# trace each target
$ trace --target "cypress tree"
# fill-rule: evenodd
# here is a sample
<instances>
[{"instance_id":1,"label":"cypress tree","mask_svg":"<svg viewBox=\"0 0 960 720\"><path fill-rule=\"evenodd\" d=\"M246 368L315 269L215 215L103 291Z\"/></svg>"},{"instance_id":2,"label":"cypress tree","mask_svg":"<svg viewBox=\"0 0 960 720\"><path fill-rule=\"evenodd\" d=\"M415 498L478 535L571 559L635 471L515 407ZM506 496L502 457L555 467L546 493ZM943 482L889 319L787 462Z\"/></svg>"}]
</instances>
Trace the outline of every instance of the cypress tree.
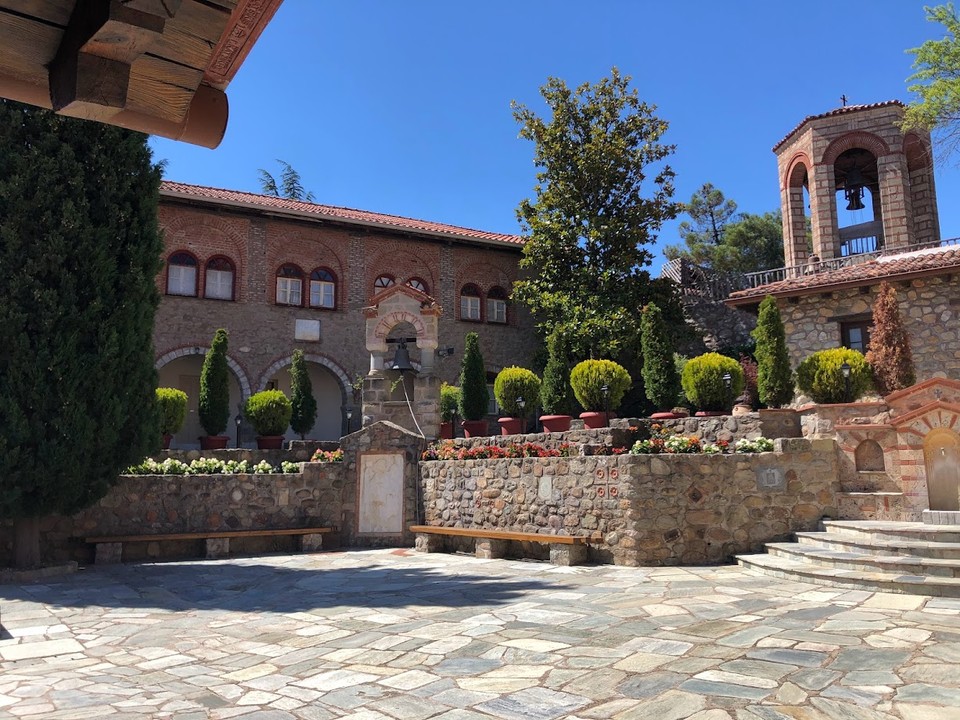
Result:
<instances>
[{"instance_id":1,"label":"cypress tree","mask_svg":"<svg viewBox=\"0 0 960 720\"><path fill-rule=\"evenodd\" d=\"M568 359L567 345L559 332L547 338L548 358L544 371L541 392L541 402L545 414L569 415L572 411L573 401L573 392L569 382L570 370Z\"/></svg>"},{"instance_id":2,"label":"cypress tree","mask_svg":"<svg viewBox=\"0 0 960 720\"><path fill-rule=\"evenodd\" d=\"M878 294L873 306L873 323L866 360L872 366L874 382L879 392L884 395L913 385L915 381L915 373L908 336L901 316L895 288L884 281L880 285Z\"/></svg>"},{"instance_id":3,"label":"cypress tree","mask_svg":"<svg viewBox=\"0 0 960 720\"><path fill-rule=\"evenodd\" d=\"M301 440L305 439L305 435L312 429L315 423L317 412L317 404L312 392L312 385L304 359L302 350L296 349L293 354L290 373L291 377L291 397L292 413L290 423L291 428L300 435Z\"/></svg>"},{"instance_id":4,"label":"cypress tree","mask_svg":"<svg viewBox=\"0 0 960 720\"><path fill-rule=\"evenodd\" d=\"M221 328L216 331L210 348L206 353L201 371L198 405L198 412L201 425L209 436L219 436L225 431L230 414L229 399L229 371L227 361L228 335L225 329Z\"/></svg>"},{"instance_id":5,"label":"cypress tree","mask_svg":"<svg viewBox=\"0 0 960 720\"><path fill-rule=\"evenodd\" d=\"M460 378L458 383L461 389L459 407L461 416L466 420L479 420L486 414L489 403L489 391L487 386L484 362L479 346L479 339L477 333L471 332L465 336L465 348L461 366Z\"/></svg>"},{"instance_id":6,"label":"cypress tree","mask_svg":"<svg viewBox=\"0 0 960 720\"><path fill-rule=\"evenodd\" d=\"M758 364L757 375L757 388L760 401L769 407L778 408L788 404L794 397L794 379L789 360L786 344L784 328L775 297L767 295L760 305L757 326L751 335L756 341L755 356Z\"/></svg>"},{"instance_id":7,"label":"cypress tree","mask_svg":"<svg viewBox=\"0 0 960 720\"><path fill-rule=\"evenodd\" d=\"M643 359L642 374L647 398L658 411L668 411L673 407L681 388L674 360L674 354L666 324L661 311L655 303L649 303L643 310L641 317L641 350Z\"/></svg>"},{"instance_id":8,"label":"cypress tree","mask_svg":"<svg viewBox=\"0 0 960 720\"><path fill-rule=\"evenodd\" d=\"M156 218L161 168L153 164L144 134L60 116L0 98L0 426L0 458L0 519L12 519L15 525L14 564L20 568L40 564L39 518L54 513L71 514L100 499L117 479L119 472L159 446L159 419L155 404L156 376L152 343L153 321L159 298L155 284L162 247Z\"/></svg>"}]
</instances>

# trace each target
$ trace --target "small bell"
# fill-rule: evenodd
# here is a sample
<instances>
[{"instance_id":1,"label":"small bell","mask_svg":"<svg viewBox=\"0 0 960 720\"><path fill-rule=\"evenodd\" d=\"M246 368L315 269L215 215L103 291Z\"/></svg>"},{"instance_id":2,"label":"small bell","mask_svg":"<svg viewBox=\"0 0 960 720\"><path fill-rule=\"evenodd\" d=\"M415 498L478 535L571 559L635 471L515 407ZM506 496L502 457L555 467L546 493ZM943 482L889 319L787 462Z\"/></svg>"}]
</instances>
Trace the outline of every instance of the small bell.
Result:
<instances>
[{"instance_id":1,"label":"small bell","mask_svg":"<svg viewBox=\"0 0 960 720\"><path fill-rule=\"evenodd\" d=\"M415 370L411 363L408 350L405 341L401 340L399 344L394 357L392 369L396 370L402 373Z\"/></svg>"},{"instance_id":2,"label":"small bell","mask_svg":"<svg viewBox=\"0 0 960 720\"><path fill-rule=\"evenodd\" d=\"M862 199L864 192L863 187L864 181L858 169L854 166L847 174L844 181L845 185L844 195L848 202L846 209L849 211L865 209Z\"/></svg>"}]
</instances>

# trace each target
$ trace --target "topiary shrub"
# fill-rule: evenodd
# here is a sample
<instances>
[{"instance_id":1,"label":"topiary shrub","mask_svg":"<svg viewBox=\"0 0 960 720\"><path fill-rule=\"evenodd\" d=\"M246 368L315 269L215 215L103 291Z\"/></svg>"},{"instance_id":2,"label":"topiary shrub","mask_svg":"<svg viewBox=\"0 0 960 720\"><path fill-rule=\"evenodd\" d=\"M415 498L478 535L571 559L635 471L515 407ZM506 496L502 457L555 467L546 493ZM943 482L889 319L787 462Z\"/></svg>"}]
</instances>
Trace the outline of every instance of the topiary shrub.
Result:
<instances>
[{"instance_id":1,"label":"topiary shrub","mask_svg":"<svg viewBox=\"0 0 960 720\"><path fill-rule=\"evenodd\" d=\"M206 354L200 375L200 392L198 400L198 411L200 422L206 433L211 436L221 435L225 431L230 413L229 382L227 359L228 338L227 331L221 328L216 331L211 347Z\"/></svg>"},{"instance_id":2,"label":"topiary shrub","mask_svg":"<svg viewBox=\"0 0 960 720\"><path fill-rule=\"evenodd\" d=\"M500 371L495 379L494 386L494 392L497 403L505 415L511 417L525 417L529 411L538 405L541 387L541 381L533 372L525 368L517 367L508 367ZM524 408L519 407L518 401L522 397L524 401Z\"/></svg>"},{"instance_id":3,"label":"topiary shrub","mask_svg":"<svg viewBox=\"0 0 960 720\"><path fill-rule=\"evenodd\" d=\"M830 404L852 402L861 397L871 386L871 369L864 356L860 352L846 348L836 348L816 352L805 359L797 368L797 381L801 391L810 396L815 403ZM847 382L843 376L841 367L845 361L850 366L849 393L847 389Z\"/></svg>"},{"instance_id":4,"label":"topiary shrub","mask_svg":"<svg viewBox=\"0 0 960 720\"><path fill-rule=\"evenodd\" d=\"M489 403L489 393L486 382L486 374L484 360L479 347L479 339L477 333L471 332L465 336L465 348L461 366L459 384L461 392L459 406L460 414L463 419L469 421L478 421L486 414Z\"/></svg>"},{"instance_id":5,"label":"topiary shrub","mask_svg":"<svg viewBox=\"0 0 960 720\"><path fill-rule=\"evenodd\" d=\"M740 364L731 358L715 353L706 353L688 361L684 367L681 380L684 392L691 403L703 411L724 411L729 410L734 399L742 393L744 386L744 375ZM729 372L731 382L729 389L722 377Z\"/></svg>"},{"instance_id":6,"label":"topiary shrub","mask_svg":"<svg viewBox=\"0 0 960 720\"><path fill-rule=\"evenodd\" d=\"M458 387L442 382L440 389L440 408L441 422L452 422L458 410L460 391Z\"/></svg>"},{"instance_id":7,"label":"topiary shrub","mask_svg":"<svg viewBox=\"0 0 960 720\"><path fill-rule=\"evenodd\" d=\"M624 395L631 385L632 380L627 370L617 363L609 360L584 360L574 367L570 376L570 383L577 399L586 411L597 412L613 411L619 407ZM604 385L609 389L605 396L602 389Z\"/></svg>"},{"instance_id":8,"label":"topiary shrub","mask_svg":"<svg viewBox=\"0 0 960 720\"><path fill-rule=\"evenodd\" d=\"M174 435L182 428L185 418L188 400L187 394L181 390L173 388L157 388L155 392L157 407L160 418L160 435Z\"/></svg>"},{"instance_id":9,"label":"topiary shrub","mask_svg":"<svg viewBox=\"0 0 960 720\"><path fill-rule=\"evenodd\" d=\"M646 397L658 411L670 410L674 405L680 389L680 383L674 360L673 351L666 325L660 308L655 303L649 303L643 310L640 323L641 337L641 349L643 361L642 372Z\"/></svg>"},{"instance_id":10,"label":"topiary shrub","mask_svg":"<svg viewBox=\"0 0 960 720\"><path fill-rule=\"evenodd\" d=\"M544 371L540 397L544 414L549 415L571 415L573 401L572 389L569 382L570 372L568 361L568 348L566 343L559 335L553 335L547 340L548 358Z\"/></svg>"},{"instance_id":11,"label":"topiary shrub","mask_svg":"<svg viewBox=\"0 0 960 720\"><path fill-rule=\"evenodd\" d=\"M879 392L885 395L913 385L915 381L915 373L908 336L900 313L896 290L889 284L885 282L880 284L878 294L873 306L873 320L868 351L865 358L872 368L874 382Z\"/></svg>"},{"instance_id":12,"label":"topiary shrub","mask_svg":"<svg viewBox=\"0 0 960 720\"><path fill-rule=\"evenodd\" d=\"M296 349L293 354L290 372L291 378L291 411L290 425L294 432L300 435L301 440L305 439L305 435L312 429L315 423L317 412L317 403L312 392L312 386L302 350Z\"/></svg>"},{"instance_id":13,"label":"topiary shrub","mask_svg":"<svg viewBox=\"0 0 960 720\"><path fill-rule=\"evenodd\" d=\"M758 365L752 358L747 355L740 355L739 359L739 363L744 374L744 390L737 400L741 401L753 408L757 408L759 404L758 389Z\"/></svg>"},{"instance_id":14,"label":"topiary shrub","mask_svg":"<svg viewBox=\"0 0 960 720\"><path fill-rule=\"evenodd\" d=\"M771 408L785 407L794 397L794 380L790 365L786 344L784 328L777 303L773 296L767 296L760 304L757 326L751 334L756 342L755 356L757 360L757 391L760 402Z\"/></svg>"},{"instance_id":15,"label":"topiary shrub","mask_svg":"<svg viewBox=\"0 0 960 720\"><path fill-rule=\"evenodd\" d=\"M245 406L244 415L250 422L259 436L276 436L283 435L289 426L292 412L291 402L280 390L266 390L254 394L248 398Z\"/></svg>"}]
</instances>

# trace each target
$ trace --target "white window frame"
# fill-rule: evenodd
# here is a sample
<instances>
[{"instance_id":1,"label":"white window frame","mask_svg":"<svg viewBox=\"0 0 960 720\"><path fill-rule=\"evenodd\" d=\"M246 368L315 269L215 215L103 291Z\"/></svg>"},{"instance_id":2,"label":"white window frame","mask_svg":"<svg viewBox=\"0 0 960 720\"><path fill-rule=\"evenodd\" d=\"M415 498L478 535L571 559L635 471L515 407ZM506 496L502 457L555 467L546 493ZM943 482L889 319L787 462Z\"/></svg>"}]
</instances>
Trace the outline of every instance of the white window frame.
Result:
<instances>
[{"instance_id":1,"label":"white window frame","mask_svg":"<svg viewBox=\"0 0 960 720\"><path fill-rule=\"evenodd\" d=\"M293 277L277 276L276 298L278 304L297 306L302 305L302 277Z\"/></svg>"},{"instance_id":2,"label":"white window frame","mask_svg":"<svg viewBox=\"0 0 960 720\"><path fill-rule=\"evenodd\" d=\"M461 295L461 320L476 321L481 321L481 298L473 295Z\"/></svg>"},{"instance_id":3,"label":"white window frame","mask_svg":"<svg viewBox=\"0 0 960 720\"><path fill-rule=\"evenodd\" d=\"M500 298L487 298L487 321L492 323L507 324L507 306L506 301Z\"/></svg>"},{"instance_id":4,"label":"white window frame","mask_svg":"<svg viewBox=\"0 0 960 720\"><path fill-rule=\"evenodd\" d=\"M197 265L189 265L169 264L168 269L167 286L166 291L168 295L196 297L197 293Z\"/></svg>"},{"instance_id":5,"label":"white window frame","mask_svg":"<svg viewBox=\"0 0 960 720\"><path fill-rule=\"evenodd\" d=\"M206 270L205 283L205 297L210 299L229 300L233 300L233 292L234 274L233 270L217 270L208 266Z\"/></svg>"},{"instance_id":6,"label":"white window frame","mask_svg":"<svg viewBox=\"0 0 960 720\"><path fill-rule=\"evenodd\" d=\"M332 309L335 307L335 283L330 281L310 279L310 306L319 308Z\"/></svg>"}]
</instances>

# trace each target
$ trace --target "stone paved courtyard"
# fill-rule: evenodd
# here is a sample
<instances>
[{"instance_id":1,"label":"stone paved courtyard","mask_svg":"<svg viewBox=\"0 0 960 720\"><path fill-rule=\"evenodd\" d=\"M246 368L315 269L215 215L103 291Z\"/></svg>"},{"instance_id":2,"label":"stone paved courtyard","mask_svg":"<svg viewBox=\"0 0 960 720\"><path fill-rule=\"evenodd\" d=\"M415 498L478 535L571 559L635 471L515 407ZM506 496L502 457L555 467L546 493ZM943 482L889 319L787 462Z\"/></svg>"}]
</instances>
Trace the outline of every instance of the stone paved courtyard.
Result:
<instances>
[{"instance_id":1,"label":"stone paved courtyard","mask_svg":"<svg viewBox=\"0 0 960 720\"><path fill-rule=\"evenodd\" d=\"M378 550L94 568L45 584L0 587L0 718L213 718L401 720L446 720L590 718L677 720L763 720L819 718L949 720L960 718L960 600L857 592L776 580L733 567L684 568L556 567L541 563L416 554L408 550Z\"/></svg>"}]
</instances>

